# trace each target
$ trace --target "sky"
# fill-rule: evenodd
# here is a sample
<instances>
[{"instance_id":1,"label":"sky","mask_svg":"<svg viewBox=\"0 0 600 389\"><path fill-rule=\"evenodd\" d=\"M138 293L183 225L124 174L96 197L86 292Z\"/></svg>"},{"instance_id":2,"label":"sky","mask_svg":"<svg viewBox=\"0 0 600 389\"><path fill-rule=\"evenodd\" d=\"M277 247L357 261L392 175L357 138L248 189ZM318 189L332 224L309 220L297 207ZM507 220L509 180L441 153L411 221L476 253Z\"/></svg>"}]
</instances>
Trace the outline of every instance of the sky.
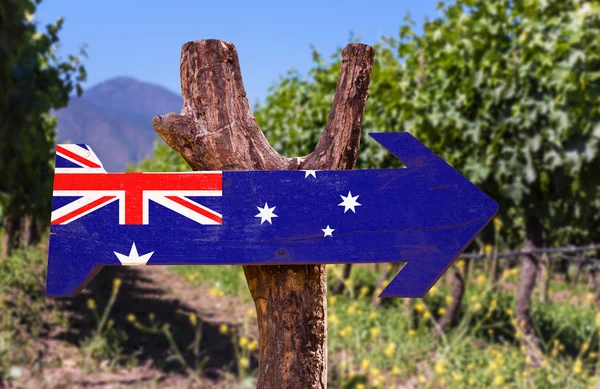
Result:
<instances>
[{"instance_id":1,"label":"sky","mask_svg":"<svg viewBox=\"0 0 600 389\"><path fill-rule=\"evenodd\" d=\"M351 33L363 43L374 45L381 36L395 36L407 12L420 24L427 17L432 18L438 16L435 6L439 0L354 1L310 0L286 1L118 0L43 0L36 13L35 19L42 27L60 17L66 18L60 35L61 41L60 55L77 54L81 45L86 44L88 57L84 62L89 77L84 89L117 76L130 76L142 81L158 84L180 95L179 63L181 46L188 41L206 39L220 39L233 43L237 48L246 92L252 104L265 98L269 87L276 83L288 70L294 69L305 75L312 65L310 44L326 58L349 42Z\"/></svg>"}]
</instances>

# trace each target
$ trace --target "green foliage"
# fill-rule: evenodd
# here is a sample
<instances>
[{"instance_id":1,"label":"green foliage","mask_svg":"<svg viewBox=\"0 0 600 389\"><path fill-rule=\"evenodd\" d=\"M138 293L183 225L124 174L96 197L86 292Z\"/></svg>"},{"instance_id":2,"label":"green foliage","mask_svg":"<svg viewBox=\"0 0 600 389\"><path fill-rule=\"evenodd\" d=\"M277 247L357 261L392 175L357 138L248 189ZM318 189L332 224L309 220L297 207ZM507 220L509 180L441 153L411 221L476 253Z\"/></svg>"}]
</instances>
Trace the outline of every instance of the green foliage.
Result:
<instances>
[{"instance_id":1,"label":"green foliage","mask_svg":"<svg viewBox=\"0 0 600 389\"><path fill-rule=\"evenodd\" d=\"M157 139L154 143L154 155L151 157L147 157L143 160L137 166L132 164L128 165L127 171L156 172L181 172L190 171L191 169L182 157L161 139Z\"/></svg>"},{"instance_id":2,"label":"green foliage","mask_svg":"<svg viewBox=\"0 0 600 389\"><path fill-rule=\"evenodd\" d=\"M65 61L57 56L56 51L59 41L58 34L62 28L63 20L59 19L54 23L48 24L42 33L33 21L36 6L41 0L7 0L0 4L0 70L0 177L0 208L14 215L28 214L38 217L46 216L49 211L53 163L55 118L50 117L50 112L66 106L71 92L75 90L81 95L80 83L86 79L85 68L80 64L81 56L69 55Z\"/></svg>"},{"instance_id":3,"label":"green foliage","mask_svg":"<svg viewBox=\"0 0 600 389\"><path fill-rule=\"evenodd\" d=\"M577 219L585 231L589 228L591 209L599 209L591 201L600 186L600 103L600 6L594 2L575 0L551 2L539 0L458 0L453 5L438 4L444 16L425 23L420 37L413 30L414 23L407 17L396 38L387 38L377 45L369 96L365 112L358 168L389 167L399 164L383 148L364 135L368 132L409 131L499 202L507 224L519 223L521 214L532 214L546 222L547 229L557 228L565 218ZM325 125L335 90L340 56L337 52L331 65L325 65L318 53L314 52L315 67L310 71L310 79L304 80L296 73L289 73L273 88L264 105L255 106L257 120L276 149L288 155L304 155L311 151ZM514 236L518 230L507 228ZM576 233L573 226L567 232Z\"/></svg>"}]
</instances>

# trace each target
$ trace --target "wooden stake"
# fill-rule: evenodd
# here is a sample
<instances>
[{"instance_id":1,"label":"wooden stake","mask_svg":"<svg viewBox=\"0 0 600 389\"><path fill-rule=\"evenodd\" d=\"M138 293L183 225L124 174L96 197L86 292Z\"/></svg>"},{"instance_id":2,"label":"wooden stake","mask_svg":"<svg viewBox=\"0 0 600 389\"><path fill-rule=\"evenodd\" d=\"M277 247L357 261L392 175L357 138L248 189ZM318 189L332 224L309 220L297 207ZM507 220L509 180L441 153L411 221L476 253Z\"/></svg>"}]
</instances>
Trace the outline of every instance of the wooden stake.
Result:
<instances>
[{"instance_id":1,"label":"wooden stake","mask_svg":"<svg viewBox=\"0 0 600 389\"><path fill-rule=\"evenodd\" d=\"M183 44L180 70L183 101L181 114L170 113L165 116L155 116L152 121L155 131L196 170L330 170L353 169L357 160L365 104L367 99L374 54L373 47L361 44L348 44L342 54L342 64L335 96L326 127L314 151L307 156L287 158L278 154L268 143L252 113L243 84L238 56L233 44L218 40L201 40ZM257 309L260 356L257 388L281 389L286 388L327 388L327 343L326 276L325 265L286 265L282 266L244 266L244 272Z\"/></svg>"}]
</instances>

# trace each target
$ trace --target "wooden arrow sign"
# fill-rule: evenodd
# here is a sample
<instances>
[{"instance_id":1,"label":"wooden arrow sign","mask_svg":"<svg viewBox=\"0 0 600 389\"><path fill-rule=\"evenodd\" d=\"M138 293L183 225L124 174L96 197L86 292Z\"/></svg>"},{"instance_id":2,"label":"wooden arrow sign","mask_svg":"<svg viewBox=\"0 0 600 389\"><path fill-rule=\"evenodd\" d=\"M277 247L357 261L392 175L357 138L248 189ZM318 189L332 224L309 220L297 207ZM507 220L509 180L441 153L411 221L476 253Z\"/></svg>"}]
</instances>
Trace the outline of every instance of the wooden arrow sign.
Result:
<instances>
[{"instance_id":1,"label":"wooden arrow sign","mask_svg":"<svg viewBox=\"0 0 600 389\"><path fill-rule=\"evenodd\" d=\"M47 284L47 296L69 296L79 293L104 265L245 265L392 262L400 261L408 263L382 293L382 297L422 297L493 217L499 205L408 133L371 133L370 135L406 164L408 168L331 171L222 171L178 173L107 173L88 145L57 145Z\"/></svg>"}]
</instances>

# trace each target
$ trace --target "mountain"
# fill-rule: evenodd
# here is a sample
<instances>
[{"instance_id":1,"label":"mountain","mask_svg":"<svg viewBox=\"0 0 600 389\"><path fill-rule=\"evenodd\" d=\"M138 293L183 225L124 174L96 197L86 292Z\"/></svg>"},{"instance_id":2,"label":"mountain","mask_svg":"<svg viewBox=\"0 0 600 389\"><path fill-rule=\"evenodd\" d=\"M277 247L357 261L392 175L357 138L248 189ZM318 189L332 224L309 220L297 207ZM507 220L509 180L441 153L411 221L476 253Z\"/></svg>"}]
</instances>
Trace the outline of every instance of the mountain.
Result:
<instances>
[{"instance_id":1,"label":"mountain","mask_svg":"<svg viewBox=\"0 0 600 389\"><path fill-rule=\"evenodd\" d=\"M81 98L71 98L69 105L65 109L58 111L57 143L71 142L88 144L99 157L107 171L112 172L124 171L128 163L134 163L152 154L154 141L157 137L151 123L152 117L170 112L180 112L182 105L182 98L174 93L160 86L126 77L119 77L101 83L85 91Z\"/></svg>"}]
</instances>

